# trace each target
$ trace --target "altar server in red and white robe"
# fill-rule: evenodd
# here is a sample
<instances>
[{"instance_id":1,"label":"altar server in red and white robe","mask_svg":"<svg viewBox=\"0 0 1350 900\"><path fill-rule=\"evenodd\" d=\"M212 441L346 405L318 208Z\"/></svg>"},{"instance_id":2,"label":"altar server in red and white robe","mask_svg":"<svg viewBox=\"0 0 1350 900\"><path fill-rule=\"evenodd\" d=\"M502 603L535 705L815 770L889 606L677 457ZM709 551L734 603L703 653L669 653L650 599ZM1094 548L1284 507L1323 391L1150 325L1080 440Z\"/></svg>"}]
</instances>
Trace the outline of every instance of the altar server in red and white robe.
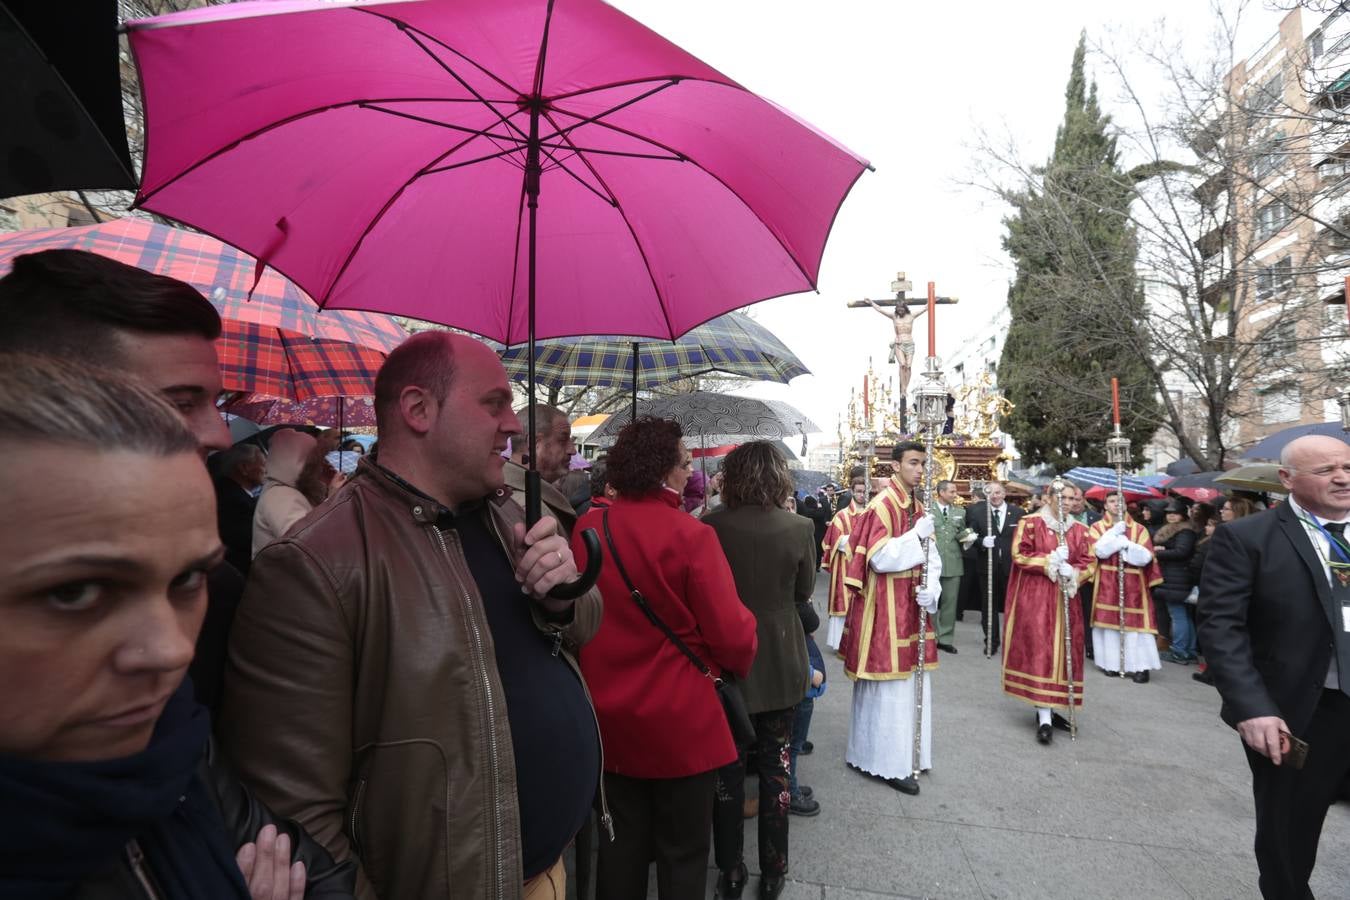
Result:
<instances>
[{"instance_id":1,"label":"altar server in red and white robe","mask_svg":"<svg viewBox=\"0 0 1350 900\"><path fill-rule=\"evenodd\" d=\"M861 475L851 482L851 498L848 505L838 511L829 524L822 542L823 558L822 566L829 574L827 644L830 649L839 650L848 606L848 590L844 580L847 573L849 540L855 517L865 508L867 501L866 481Z\"/></svg>"},{"instance_id":2,"label":"altar server in red and white robe","mask_svg":"<svg viewBox=\"0 0 1350 900\"><path fill-rule=\"evenodd\" d=\"M851 592L840 649L847 676L854 681L852 714L846 757L848 764L886 781L891 787L910 795L920 790L912 768L916 703L914 672L918 664L919 606L935 615L940 597L941 562L933 536L936 527L913 493L922 478L926 454L923 444L903 441L893 450L894 474L854 521L849 541L850 556L845 582ZM931 617L924 640L922 731L919 770L931 769L931 714L933 699L929 672L937 667L936 638ZM921 588L925 551L928 565L927 586Z\"/></svg>"},{"instance_id":3,"label":"altar server in red and white robe","mask_svg":"<svg viewBox=\"0 0 1350 900\"><path fill-rule=\"evenodd\" d=\"M1052 725L1067 729L1068 723L1057 711L1069 709L1070 679L1075 710L1083 703L1084 630L1082 606L1075 597L1079 586L1092 577L1094 565L1087 528L1068 517L1067 508L1058 515L1054 488L1048 484L1043 492L1044 504L1039 511L1020 520L1012 540L1013 565L1008 585L1005 614L1002 679L1004 693L1036 707L1037 738L1043 745L1052 742ZM1065 626L1070 629L1072 647L1071 674L1066 671ZM1060 590L1067 588L1071 593L1068 622L1064 620L1065 604ZM1065 530L1065 547L1060 547L1057 531L1062 520Z\"/></svg>"},{"instance_id":4,"label":"altar server in red and white robe","mask_svg":"<svg viewBox=\"0 0 1350 900\"><path fill-rule=\"evenodd\" d=\"M1121 502L1119 494L1110 494L1105 501L1105 516L1089 528L1089 538L1097 564L1095 569L1091 625L1094 660L1103 671L1112 674L1124 671L1137 683L1148 683L1149 671L1161 668L1156 642L1157 631L1150 588L1162 582L1161 569L1154 557L1153 547L1147 531L1141 524L1120 516ZM1124 663L1121 667L1121 613L1118 595L1119 579L1117 567L1122 558L1125 564Z\"/></svg>"}]
</instances>

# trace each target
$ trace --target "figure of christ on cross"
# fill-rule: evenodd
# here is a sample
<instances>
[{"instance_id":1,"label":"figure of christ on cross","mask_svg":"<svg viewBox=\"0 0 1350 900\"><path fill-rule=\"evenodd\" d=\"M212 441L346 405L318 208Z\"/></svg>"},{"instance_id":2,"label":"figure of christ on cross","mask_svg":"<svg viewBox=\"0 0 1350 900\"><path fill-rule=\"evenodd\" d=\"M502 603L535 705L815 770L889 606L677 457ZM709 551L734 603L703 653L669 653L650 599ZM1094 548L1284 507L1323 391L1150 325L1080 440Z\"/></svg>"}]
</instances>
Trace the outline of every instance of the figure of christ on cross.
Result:
<instances>
[{"instance_id":1,"label":"figure of christ on cross","mask_svg":"<svg viewBox=\"0 0 1350 900\"><path fill-rule=\"evenodd\" d=\"M912 333L914 322L925 311L922 307L917 314L910 313L909 306L926 307L926 298L910 298L905 295L912 289L912 283L906 280L904 272L899 272L890 289L895 292L895 298L877 301L868 298L847 303L849 308L871 307L892 322L894 334L889 361L898 367L898 400L902 422L907 420L907 393L916 348ZM954 304L958 302L958 297L937 297L935 304Z\"/></svg>"}]
</instances>

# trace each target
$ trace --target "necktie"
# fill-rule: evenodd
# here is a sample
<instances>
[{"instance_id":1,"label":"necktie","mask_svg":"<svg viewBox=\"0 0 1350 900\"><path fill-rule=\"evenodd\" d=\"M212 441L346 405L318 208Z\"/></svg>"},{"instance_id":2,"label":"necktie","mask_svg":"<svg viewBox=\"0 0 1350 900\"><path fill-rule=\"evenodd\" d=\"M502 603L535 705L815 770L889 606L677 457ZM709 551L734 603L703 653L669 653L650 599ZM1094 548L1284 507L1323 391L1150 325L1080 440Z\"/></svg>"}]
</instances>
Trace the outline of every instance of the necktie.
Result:
<instances>
[{"instance_id":1,"label":"necktie","mask_svg":"<svg viewBox=\"0 0 1350 900\"><path fill-rule=\"evenodd\" d=\"M995 531L996 534L1001 532L1002 525L1003 511L1002 507L1000 507L995 509L994 515Z\"/></svg>"},{"instance_id":2,"label":"necktie","mask_svg":"<svg viewBox=\"0 0 1350 900\"><path fill-rule=\"evenodd\" d=\"M1328 558L1329 567L1333 576L1332 585L1333 604L1341 606L1339 612L1342 617L1350 617L1350 568L1350 564L1343 563L1332 548ZM1350 694L1350 641L1346 640L1347 635L1344 630L1332 628L1335 644L1335 660L1336 679L1332 680L1329 673L1327 687L1340 687L1343 692ZM1335 542L1348 550L1345 533L1347 523L1343 522L1334 523L1328 522L1324 526Z\"/></svg>"},{"instance_id":3,"label":"necktie","mask_svg":"<svg viewBox=\"0 0 1350 900\"><path fill-rule=\"evenodd\" d=\"M1350 580L1346 576L1350 566L1343 562L1341 557L1333 547L1328 558L1329 565L1333 573L1337 575L1342 586L1350 586ZM1326 531L1330 533L1332 540L1339 546L1341 550L1350 553L1350 547L1345 536L1346 522L1329 522L1324 525Z\"/></svg>"}]
</instances>

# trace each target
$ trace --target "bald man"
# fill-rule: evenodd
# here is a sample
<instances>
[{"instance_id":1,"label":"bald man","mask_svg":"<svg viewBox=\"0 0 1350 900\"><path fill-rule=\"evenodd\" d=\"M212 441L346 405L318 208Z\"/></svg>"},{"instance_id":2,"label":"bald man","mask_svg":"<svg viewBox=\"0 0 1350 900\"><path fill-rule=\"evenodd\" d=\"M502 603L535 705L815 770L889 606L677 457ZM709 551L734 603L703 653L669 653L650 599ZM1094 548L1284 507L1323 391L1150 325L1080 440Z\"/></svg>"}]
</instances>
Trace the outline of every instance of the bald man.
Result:
<instances>
[{"instance_id":1,"label":"bald man","mask_svg":"<svg viewBox=\"0 0 1350 900\"><path fill-rule=\"evenodd\" d=\"M1277 508L1219 526L1211 540L1199 590L1199 637L1223 703L1220 716L1241 735L1252 773L1256 815L1255 853L1260 873L1260 888L1266 900L1313 897L1308 886L1327 809L1350 770L1350 547L1345 530L1350 518L1350 446L1331 436L1307 436L1289 443L1281 456L1279 476L1290 498Z\"/></svg>"}]
</instances>

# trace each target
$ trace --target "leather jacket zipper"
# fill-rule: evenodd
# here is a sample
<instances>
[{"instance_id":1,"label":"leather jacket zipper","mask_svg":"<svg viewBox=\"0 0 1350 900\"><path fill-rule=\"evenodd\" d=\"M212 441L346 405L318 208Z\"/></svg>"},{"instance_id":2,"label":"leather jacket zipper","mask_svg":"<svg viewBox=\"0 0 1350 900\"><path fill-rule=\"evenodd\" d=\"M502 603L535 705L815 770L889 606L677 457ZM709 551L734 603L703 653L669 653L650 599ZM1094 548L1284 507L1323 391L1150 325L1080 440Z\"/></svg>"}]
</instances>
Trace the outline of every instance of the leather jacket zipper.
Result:
<instances>
[{"instance_id":1,"label":"leather jacket zipper","mask_svg":"<svg viewBox=\"0 0 1350 900\"><path fill-rule=\"evenodd\" d=\"M136 880L151 900L162 900L163 895L156 887L152 877L145 863L144 854L136 841L132 840L126 846L126 854L129 866Z\"/></svg>"},{"instance_id":2,"label":"leather jacket zipper","mask_svg":"<svg viewBox=\"0 0 1350 900\"><path fill-rule=\"evenodd\" d=\"M555 628L552 634L553 646L551 655L562 657L573 671L585 694L595 727L599 752L599 777L598 781L601 810L600 823L612 843L615 839L612 816L608 808L604 780L604 752L603 739L592 699L588 687L577 662L570 653L563 650L563 634L561 628ZM511 546L503 540L494 517L489 514L487 517L495 538L511 559Z\"/></svg>"},{"instance_id":3,"label":"leather jacket zipper","mask_svg":"<svg viewBox=\"0 0 1350 900\"><path fill-rule=\"evenodd\" d=\"M472 642L473 658L483 688L487 721L486 729L491 775L488 781L491 794L490 838L489 843L494 849L493 868L496 874L496 887L494 896L503 898L506 894L506 880L504 870L504 855L501 799L499 787L500 777L500 757L496 729L495 699L489 670L487 666L482 633L472 608L472 601L466 588L460 591L461 604ZM453 569L455 564L440 528L433 526L432 531L444 557ZM471 573L456 573L471 578Z\"/></svg>"}]
</instances>

